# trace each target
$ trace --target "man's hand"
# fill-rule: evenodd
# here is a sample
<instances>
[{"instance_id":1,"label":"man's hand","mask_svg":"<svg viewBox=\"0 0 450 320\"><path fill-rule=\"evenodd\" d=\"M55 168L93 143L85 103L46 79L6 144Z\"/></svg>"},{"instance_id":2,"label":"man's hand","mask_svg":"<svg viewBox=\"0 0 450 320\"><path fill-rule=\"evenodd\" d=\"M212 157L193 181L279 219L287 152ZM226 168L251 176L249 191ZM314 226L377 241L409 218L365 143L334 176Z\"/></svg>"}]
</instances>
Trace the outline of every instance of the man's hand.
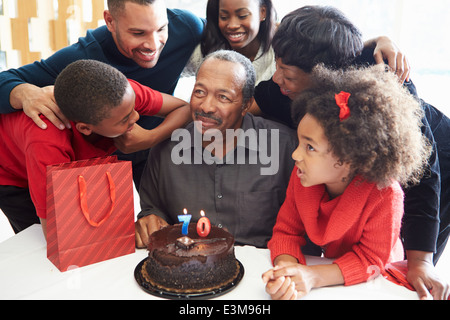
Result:
<instances>
[{"instance_id":1,"label":"man's hand","mask_svg":"<svg viewBox=\"0 0 450 320\"><path fill-rule=\"evenodd\" d=\"M63 131L66 128L70 128L70 122L63 114L57 105L54 98L54 87L50 86L42 88L29 84L21 84L13 89L10 96L10 102L13 108L20 110L22 109L24 113L28 116L42 129L46 129L47 125L40 117L41 113L45 117L58 128Z\"/></svg>"},{"instance_id":2,"label":"man's hand","mask_svg":"<svg viewBox=\"0 0 450 320\"><path fill-rule=\"evenodd\" d=\"M407 251L408 261L408 268L407 279L410 284L414 287L418 294L420 299L423 300L428 299L430 294L434 300L446 300L449 298L450 290L449 285L439 277L432 262L432 253L427 253L419 251Z\"/></svg>"},{"instance_id":3,"label":"man's hand","mask_svg":"<svg viewBox=\"0 0 450 320\"><path fill-rule=\"evenodd\" d=\"M149 238L151 234L169 225L165 220L155 215L149 215L138 220L135 224L135 236L136 248L146 248L149 243Z\"/></svg>"},{"instance_id":4,"label":"man's hand","mask_svg":"<svg viewBox=\"0 0 450 320\"><path fill-rule=\"evenodd\" d=\"M411 67L407 58L400 50L395 43L391 41L388 37L380 37L376 39L376 46L374 50L374 58L377 64L384 64L386 59L389 67L399 78L401 83L409 80L410 73L411 71Z\"/></svg>"}]
</instances>

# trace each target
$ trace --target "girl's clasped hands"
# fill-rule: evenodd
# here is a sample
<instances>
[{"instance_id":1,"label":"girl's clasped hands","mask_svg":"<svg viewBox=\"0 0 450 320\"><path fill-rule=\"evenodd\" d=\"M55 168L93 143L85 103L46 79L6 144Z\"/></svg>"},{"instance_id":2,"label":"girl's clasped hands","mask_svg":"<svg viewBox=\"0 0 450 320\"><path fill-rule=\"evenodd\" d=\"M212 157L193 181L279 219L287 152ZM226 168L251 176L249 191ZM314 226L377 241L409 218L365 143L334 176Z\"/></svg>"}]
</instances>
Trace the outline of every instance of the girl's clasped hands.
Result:
<instances>
[{"instance_id":1,"label":"girl's clasped hands","mask_svg":"<svg viewBox=\"0 0 450 320\"><path fill-rule=\"evenodd\" d=\"M299 263L297 259L288 255L281 255L274 260L275 267L262 275L262 279L266 287L266 292L270 295L273 300L296 300L304 297L310 293L313 288L318 288L333 285L339 285L344 284L344 279L341 271L337 264L328 264L307 266Z\"/></svg>"},{"instance_id":2,"label":"girl's clasped hands","mask_svg":"<svg viewBox=\"0 0 450 320\"><path fill-rule=\"evenodd\" d=\"M272 269L263 274L262 279L266 286L266 292L270 295L273 300L296 300L303 297L310 292L312 287L308 282L308 278L306 270L302 270L304 266L292 264L288 266L283 267L279 265L276 266Z\"/></svg>"},{"instance_id":3,"label":"girl's clasped hands","mask_svg":"<svg viewBox=\"0 0 450 320\"><path fill-rule=\"evenodd\" d=\"M291 256L287 255L283 255L275 258L275 267L262 275L262 279L266 286L266 292L275 300L296 300L305 296L310 292L314 285L313 279L314 279L313 273L310 267L299 264L297 260Z\"/></svg>"}]
</instances>

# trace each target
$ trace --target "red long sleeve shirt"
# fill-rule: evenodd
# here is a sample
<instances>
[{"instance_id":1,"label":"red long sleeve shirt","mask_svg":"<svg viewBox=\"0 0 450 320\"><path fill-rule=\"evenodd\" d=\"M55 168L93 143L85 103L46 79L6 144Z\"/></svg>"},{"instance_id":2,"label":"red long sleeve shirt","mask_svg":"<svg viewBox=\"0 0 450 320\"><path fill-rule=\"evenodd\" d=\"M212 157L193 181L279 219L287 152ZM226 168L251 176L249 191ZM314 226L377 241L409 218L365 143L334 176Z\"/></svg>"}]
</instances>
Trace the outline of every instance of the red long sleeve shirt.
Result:
<instances>
[{"instance_id":1,"label":"red long sleeve shirt","mask_svg":"<svg viewBox=\"0 0 450 320\"><path fill-rule=\"evenodd\" d=\"M311 241L324 249L325 258L335 259L334 263L338 265L345 279L345 285L352 285L367 281L373 272L372 266L378 267L380 272L384 272L384 267L387 263L403 259L403 250L399 235L403 213L403 191L398 183L394 183L390 186L381 190L375 185L355 179L341 196L330 200L324 185L307 188L302 186L295 169L292 174L285 201L280 210L271 240L268 245L271 252L272 262L278 255L287 254L298 259L299 263L306 264L305 258L300 248L305 245L305 233Z\"/></svg>"},{"instance_id":2,"label":"red long sleeve shirt","mask_svg":"<svg viewBox=\"0 0 450 320\"><path fill-rule=\"evenodd\" d=\"M72 128L61 131L51 124L48 120L44 119L49 127L45 130L41 129L26 115L22 112L0 115L0 185L16 186L22 188L29 188L32 201L40 218L46 218L46 166L106 156L116 151L113 139L105 138L94 144L87 142L84 135L77 131L72 122ZM140 114L152 116L157 114L162 109L163 99L161 94L130 79L131 85L136 94L135 109Z\"/></svg>"}]
</instances>

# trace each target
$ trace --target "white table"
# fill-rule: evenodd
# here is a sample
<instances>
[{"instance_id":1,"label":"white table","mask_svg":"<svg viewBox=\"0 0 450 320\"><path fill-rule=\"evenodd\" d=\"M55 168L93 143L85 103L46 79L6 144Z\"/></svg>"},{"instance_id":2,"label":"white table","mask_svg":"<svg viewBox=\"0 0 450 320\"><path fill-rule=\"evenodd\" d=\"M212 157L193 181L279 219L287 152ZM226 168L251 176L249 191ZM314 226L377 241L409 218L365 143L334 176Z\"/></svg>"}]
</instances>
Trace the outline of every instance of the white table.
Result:
<instances>
[{"instance_id":1,"label":"white table","mask_svg":"<svg viewBox=\"0 0 450 320\"><path fill-rule=\"evenodd\" d=\"M81 268L62 273L46 258L46 243L40 226L36 225L0 244L0 299L98 299L120 299L153 300L159 298L144 292L134 279L134 271L136 267L147 255L146 250L138 250L133 254ZM245 271L243 279L235 289L227 294L217 298L227 300L266 300L271 299L265 292L261 274L271 268L269 250L247 247L236 247L236 257L243 264ZM390 282L381 276L371 282L349 287L340 286L327 288L315 289L304 299L317 300L325 299L354 300L370 300L385 299L417 300L417 294ZM331 262L320 258L308 257L308 264L329 263Z\"/></svg>"}]
</instances>

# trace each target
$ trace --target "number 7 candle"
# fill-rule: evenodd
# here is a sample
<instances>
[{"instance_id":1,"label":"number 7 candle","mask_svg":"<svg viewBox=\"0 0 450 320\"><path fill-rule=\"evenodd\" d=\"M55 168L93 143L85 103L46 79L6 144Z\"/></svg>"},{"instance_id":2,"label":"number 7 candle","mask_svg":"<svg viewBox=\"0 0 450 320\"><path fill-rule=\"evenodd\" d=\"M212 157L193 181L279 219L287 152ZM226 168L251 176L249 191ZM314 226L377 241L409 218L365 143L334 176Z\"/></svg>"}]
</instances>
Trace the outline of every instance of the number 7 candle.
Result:
<instances>
[{"instance_id":1,"label":"number 7 candle","mask_svg":"<svg viewBox=\"0 0 450 320\"><path fill-rule=\"evenodd\" d=\"M188 235L188 228L190 221L192 217L192 215L187 214L187 209L183 209L184 215L178 215L178 220L183 223L182 228L182 234L184 235Z\"/></svg>"}]
</instances>

